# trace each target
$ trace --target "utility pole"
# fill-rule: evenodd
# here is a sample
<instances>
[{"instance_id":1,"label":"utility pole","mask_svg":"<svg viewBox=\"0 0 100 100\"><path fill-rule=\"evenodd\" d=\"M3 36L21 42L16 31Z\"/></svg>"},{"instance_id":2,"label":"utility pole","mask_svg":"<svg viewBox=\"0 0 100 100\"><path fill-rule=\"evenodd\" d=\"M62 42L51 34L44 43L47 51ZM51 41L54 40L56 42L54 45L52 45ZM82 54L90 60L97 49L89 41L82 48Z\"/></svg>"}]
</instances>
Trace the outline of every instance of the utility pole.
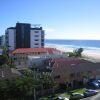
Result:
<instances>
[{"instance_id":1,"label":"utility pole","mask_svg":"<svg viewBox=\"0 0 100 100\"><path fill-rule=\"evenodd\" d=\"M33 71L34 79L36 79L35 74L35 68L36 70L35 65L32 65ZM34 100L36 100L36 91L34 86Z\"/></svg>"}]
</instances>

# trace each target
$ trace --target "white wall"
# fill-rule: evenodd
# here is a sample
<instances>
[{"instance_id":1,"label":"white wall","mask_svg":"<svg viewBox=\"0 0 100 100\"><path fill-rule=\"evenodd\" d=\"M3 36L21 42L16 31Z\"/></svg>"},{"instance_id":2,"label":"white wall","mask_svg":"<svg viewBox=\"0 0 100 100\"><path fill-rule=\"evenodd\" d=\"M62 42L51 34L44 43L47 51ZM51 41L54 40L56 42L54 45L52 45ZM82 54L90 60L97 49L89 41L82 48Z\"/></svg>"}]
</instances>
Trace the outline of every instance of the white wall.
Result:
<instances>
[{"instance_id":1,"label":"white wall","mask_svg":"<svg viewBox=\"0 0 100 100\"><path fill-rule=\"evenodd\" d=\"M13 29L8 29L8 37L9 41L8 39L9 43L8 41L10 48L9 46L9 50L14 50L15 48L15 31L17 30Z\"/></svg>"},{"instance_id":2,"label":"white wall","mask_svg":"<svg viewBox=\"0 0 100 100\"><path fill-rule=\"evenodd\" d=\"M40 30L31 30L30 33L30 47L33 48L37 47L41 47L41 35L42 31ZM40 31L37 33L35 33L35 31ZM38 37L35 37L35 35L38 35ZM38 41L35 41L35 39L38 39ZM38 45L35 45L35 43L38 43Z\"/></svg>"}]
</instances>

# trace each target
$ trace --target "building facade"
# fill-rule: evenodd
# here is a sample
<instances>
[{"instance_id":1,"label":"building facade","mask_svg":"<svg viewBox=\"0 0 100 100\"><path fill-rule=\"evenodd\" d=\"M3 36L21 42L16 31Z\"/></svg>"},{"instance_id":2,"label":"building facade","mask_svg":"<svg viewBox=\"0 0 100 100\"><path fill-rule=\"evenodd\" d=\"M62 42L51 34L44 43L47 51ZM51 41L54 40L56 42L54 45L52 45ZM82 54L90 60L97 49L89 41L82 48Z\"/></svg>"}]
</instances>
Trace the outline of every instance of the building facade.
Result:
<instances>
[{"instance_id":1,"label":"building facade","mask_svg":"<svg viewBox=\"0 0 100 100\"><path fill-rule=\"evenodd\" d=\"M1 47L5 45L5 35L1 35L0 38L0 45Z\"/></svg>"},{"instance_id":2,"label":"building facade","mask_svg":"<svg viewBox=\"0 0 100 100\"><path fill-rule=\"evenodd\" d=\"M59 56L61 55L61 51L58 50L54 48L21 48L14 50L12 53L11 57L13 57L15 66L20 69L30 67L30 64L34 62L32 61L36 59L35 63L36 61L39 65L39 62L42 62L39 60L44 60L46 58L50 58L56 56L54 55L59 55L57 57L61 57L63 56Z\"/></svg>"},{"instance_id":3,"label":"building facade","mask_svg":"<svg viewBox=\"0 0 100 100\"><path fill-rule=\"evenodd\" d=\"M38 26L38 25L33 27L32 29L31 24L25 23L16 23L16 27L12 27L8 28L7 29L5 33L6 39L6 46L10 47L9 48L9 50L13 50L19 48L43 48L44 46L44 29L43 31L42 27Z\"/></svg>"},{"instance_id":4,"label":"building facade","mask_svg":"<svg viewBox=\"0 0 100 100\"><path fill-rule=\"evenodd\" d=\"M52 68L52 74L51 74L55 81L59 83L73 83L74 85L74 82L82 82L84 83L91 79L97 79L95 78L99 79L100 77L100 63L94 63L83 59L71 58L59 58L55 59L52 59L52 62L54 62L51 68Z\"/></svg>"}]
</instances>

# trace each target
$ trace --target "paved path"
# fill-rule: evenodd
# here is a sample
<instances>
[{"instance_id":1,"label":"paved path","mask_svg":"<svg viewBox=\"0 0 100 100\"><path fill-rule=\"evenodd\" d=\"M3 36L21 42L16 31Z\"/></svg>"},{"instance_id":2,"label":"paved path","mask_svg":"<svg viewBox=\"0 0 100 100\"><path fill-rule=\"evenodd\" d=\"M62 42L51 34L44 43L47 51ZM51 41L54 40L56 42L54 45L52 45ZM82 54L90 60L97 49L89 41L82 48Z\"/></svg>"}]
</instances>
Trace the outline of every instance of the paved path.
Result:
<instances>
[{"instance_id":1,"label":"paved path","mask_svg":"<svg viewBox=\"0 0 100 100\"><path fill-rule=\"evenodd\" d=\"M100 93L97 94L97 95L90 97L82 99L79 100L100 100Z\"/></svg>"}]
</instances>

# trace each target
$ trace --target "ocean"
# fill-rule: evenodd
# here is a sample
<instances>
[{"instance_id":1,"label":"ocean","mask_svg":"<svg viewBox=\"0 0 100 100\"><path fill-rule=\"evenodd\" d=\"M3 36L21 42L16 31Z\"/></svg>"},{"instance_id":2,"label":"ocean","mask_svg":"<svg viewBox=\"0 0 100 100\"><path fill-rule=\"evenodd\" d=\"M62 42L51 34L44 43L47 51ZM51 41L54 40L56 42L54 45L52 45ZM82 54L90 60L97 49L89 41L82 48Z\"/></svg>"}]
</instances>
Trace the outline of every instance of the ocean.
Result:
<instances>
[{"instance_id":1,"label":"ocean","mask_svg":"<svg viewBox=\"0 0 100 100\"><path fill-rule=\"evenodd\" d=\"M100 53L100 40L69 40L65 39L67 40L63 39L64 40L58 39L46 39L45 41L45 45L50 47L54 47L67 48L84 48L86 50L92 50Z\"/></svg>"}]
</instances>

